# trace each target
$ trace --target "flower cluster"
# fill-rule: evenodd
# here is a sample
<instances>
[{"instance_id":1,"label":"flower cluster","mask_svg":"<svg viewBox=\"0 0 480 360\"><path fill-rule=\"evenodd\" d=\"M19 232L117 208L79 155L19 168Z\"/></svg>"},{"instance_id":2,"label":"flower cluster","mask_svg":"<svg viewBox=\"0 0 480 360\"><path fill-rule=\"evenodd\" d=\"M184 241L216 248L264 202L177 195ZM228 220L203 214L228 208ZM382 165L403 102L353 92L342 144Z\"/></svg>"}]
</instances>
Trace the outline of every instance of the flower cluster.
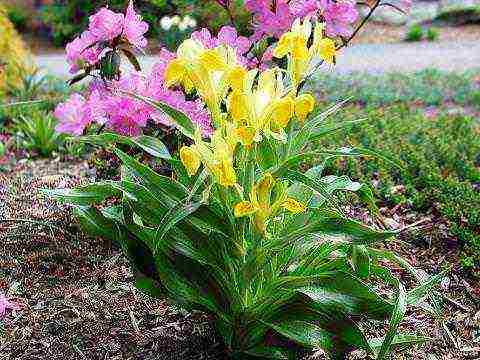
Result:
<instances>
[{"instance_id":1,"label":"flower cluster","mask_svg":"<svg viewBox=\"0 0 480 360\"><path fill-rule=\"evenodd\" d=\"M200 101L186 101L183 92L167 89L164 84L164 74L166 62L174 56L166 50L162 50L159 56L159 61L153 68L151 73L146 77L137 72L133 72L107 84L99 80L90 83L89 94L85 97L79 94L74 94L65 102L58 105L54 113L59 122L56 131L77 135L81 135L88 126L93 123L106 126L106 128L121 134L134 136L140 134L142 128L147 125L148 119L160 124L169 125L170 121L166 115L158 111L152 106L141 100L134 98L132 94L148 97L153 100L163 102L183 112L188 116L200 127L204 134L208 135L211 131L209 115Z\"/></svg>"},{"instance_id":2,"label":"flower cluster","mask_svg":"<svg viewBox=\"0 0 480 360\"><path fill-rule=\"evenodd\" d=\"M165 16L160 20L160 24L161 28L165 31L169 31L173 27L178 27L178 31L179 30L183 32L189 29L193 29L197 27L197 21L189 15L187 15L182 19L180 16L176 15L172 17Z\"/></svg>"},{"instance_id":3,"label":"flower cluster","mask_svg":"<svg viewBox=\"0 0 480 360\"><path fill-rule=\"evenodd\" d=\"M340 36L345 37L351 36L353 25L358 19L357 2L353 0L246 0L245 5L248 11L252 12L253 18L253 26L254 32L252 39L256 41L266 37L273 37L278 39L282 34L288 30L296 19L302 19L306 17L324 21L326 34L330 37ZM413 0L394 0L387 2L381 2L381 5L393 6L396 9L405 13L409 11ZM368 6L377 5L376 1L368 2L362 4Z\"/></svg>"},{"instance_id":4,"label":"flower cluster","mask_svg":"<svg viewBox=\"0 0 480 360\"><path fill-rule=\"evenodd\" d=\"M103 8L89 18L89 25L88 29L66 46L67 60L70 66L70 72L75 73L86 66L92 66L98 64L105 49L111 47L124 43L139 48L144 48L147 44L147 40L144 35L148 30L148 24L142 20L140 16L135 12L132 1L130 1L125 14L117 13L112 11L107 8Z\"/></svg>"},{"instance_id":5,"label":"flower cluster","mask_svg":"<svg viewBox=\"0 0 480 360\"><path fill-rule=\"evenodd\" d=\"M180 45L175 58L171 60L165 70L165 81L168 86L181 86L186 93L196 92L207 106L211 114L215 130L210 142L206 141L197 133L194 145L183 147L180 152L181 159L190 175L196 174L201 164L207 168L216 182L225 187L237 187L237 178L234 168L234 154L238 144L242 145L247 151L264 138L270 138L282 142L287 140L286 129L294 118L302 123L314 107L314 97L309 94L298 94L300 81L307 75L311 64L320 59L330 62L335 53L335 47L331 48L330 40L322 37L323 23L316 23L312 46L306 47L313 31L311 22L309 18L303 23L295 21L291 31L282 36L272 55L279 58L289 55L287 74L279 68L266 69L260 72L256 69L249 70L238 57L238 50L221 41L212 44L207 36L199 37L200 33L194 34Z\"/></svg>"}]
</instances>

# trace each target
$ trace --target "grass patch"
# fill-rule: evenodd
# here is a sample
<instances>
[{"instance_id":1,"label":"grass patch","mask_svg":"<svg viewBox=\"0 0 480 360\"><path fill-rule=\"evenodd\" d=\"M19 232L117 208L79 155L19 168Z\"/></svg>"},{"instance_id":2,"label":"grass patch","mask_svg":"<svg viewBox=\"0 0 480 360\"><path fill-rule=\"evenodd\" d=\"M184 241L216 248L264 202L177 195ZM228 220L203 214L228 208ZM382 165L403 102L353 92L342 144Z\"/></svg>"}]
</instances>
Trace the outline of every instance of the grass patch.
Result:
<instances>
[{"instance_id":1,"label":"grass patch","mask_svg":"<svg viewBox=\"0 0 480 360\"><path fill-rule=\"evenodd\" d=\"M344 146L347 142L354 146L369 147L396 158L404 164L406 171L401 171L375 160L342 159L330 165L328 171L334 174L347 174L353 179L369 183L374 179L378 179L377 193L384 204L392 207L398 204L406 204L414 211L422 213L432 213L446 220L449 226L450 235L457 239L462 248L462 264L467 268L472 269L480 264L480 127L477 120L464 116L450 116L442 115L435 119L426 118L422 111L409 109L407 105L395 105L388 109L369 107L359 110L359 107L349 106L339 115L351 120L362 117L368 117L367 125L355 125L351 129L338 132L322 142L320 146L336 147ZM404 185L405 191L400 194L391 190L398 185Z\"/></svg>"}]
</instances>

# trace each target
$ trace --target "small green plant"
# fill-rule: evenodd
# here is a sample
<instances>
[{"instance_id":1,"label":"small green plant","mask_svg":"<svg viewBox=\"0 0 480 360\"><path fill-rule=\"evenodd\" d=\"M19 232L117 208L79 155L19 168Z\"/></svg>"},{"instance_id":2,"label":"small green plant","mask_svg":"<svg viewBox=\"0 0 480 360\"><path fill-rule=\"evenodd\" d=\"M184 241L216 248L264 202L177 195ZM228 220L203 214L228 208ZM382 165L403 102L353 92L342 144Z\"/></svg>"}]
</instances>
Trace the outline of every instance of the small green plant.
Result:
<instances>
[{"instance_id":1,"label":"small green plant","mask_svg":"<svg viewBox=\"0 0 480 360\"><path fill-rule=\"evenodd\" d=\"M419 24L413 24L409 29L406 35L406 41L412 42L421 41L424 35L424 32L422 28Z\"/></svg>"},{"instance_id":2,"label":"small green plant","mask_svg":"<svg viewBox=\"0 0 480 360\"><path fill-rule=\"evenodd\" d=\"M439 30L435 27L430 27L427 31L426 35L427 39L427 40L432 42L437 40L439 36Z\"/></svg>"},{"instance_id":3,"label":"small green plant","mask_svg":"<svg viewBox=\"0 0 480 360\"><path fill-rule=\"evenodd\" d=\"M5 155L6 151L4 143L1 140L0 142L0 159Z\"/></svg>"},{"instance_id":4,"label":"small green plant","mask_svg":"<svg viewBox=\"0 0 480 360\"><path fill-rule=\"evenodd\" d=\"M13 119L14 130L17 138L17 146L24 148L30 151L34 151L43 157L48 157L62 145L64 138L65 137L55 131L56 121L51 113L40 111L32 111L32 112L20 115Z\"/></svg>"}]
</instances>

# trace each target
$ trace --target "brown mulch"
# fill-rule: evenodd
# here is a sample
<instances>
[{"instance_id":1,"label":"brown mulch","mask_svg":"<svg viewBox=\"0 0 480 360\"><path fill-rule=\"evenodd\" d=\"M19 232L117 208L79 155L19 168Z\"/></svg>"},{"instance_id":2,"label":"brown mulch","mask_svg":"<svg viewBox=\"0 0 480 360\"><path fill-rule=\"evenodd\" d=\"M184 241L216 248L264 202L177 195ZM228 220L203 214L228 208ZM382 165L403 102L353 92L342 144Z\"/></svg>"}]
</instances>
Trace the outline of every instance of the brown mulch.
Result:
<instances>
[{"instance_id":1,"label":"brown mulch","mask_svg":"<svg viewBox=\"0 0 480 360\"><path fill-rule=\"evenodd\" d=\"M0 222L0 290L22 305L21 310L8 312L6 318L0 320L0 359L225 359L206 316L199 313L189 313L170 305L166 301L151 299L135 289L132 275L127 262L117 249L99 239L94 239L83 236L71 218L68 209L38 195L38 188L68 187L93 180L95 176L84 162L61 162L57 160L22 161L5 165L0 175L0 218L9 222ZM449 249L435 238L430 238L428 232L401 238L387 246L398 252L424 273L436 274L446 266L454 266L442 283L441 292L444 296L445 308L442 323L420 311L409 311L401 329L434 338L429 344L396 352L394 359L446 360L480 359L480 311L479 286L456 265L455 249ZM383 215L389 219L390 226L395 227L419 220L419 215L409 213L408 209L382 209ZM367 329L373 336L384 329L384 324L379 323ZM427 219L424 225L443 226ZM361 352L351 355L356 359L365 358ZM405 281L411 283L411 279L405 275Z\"/></svg>"}]
</instances>

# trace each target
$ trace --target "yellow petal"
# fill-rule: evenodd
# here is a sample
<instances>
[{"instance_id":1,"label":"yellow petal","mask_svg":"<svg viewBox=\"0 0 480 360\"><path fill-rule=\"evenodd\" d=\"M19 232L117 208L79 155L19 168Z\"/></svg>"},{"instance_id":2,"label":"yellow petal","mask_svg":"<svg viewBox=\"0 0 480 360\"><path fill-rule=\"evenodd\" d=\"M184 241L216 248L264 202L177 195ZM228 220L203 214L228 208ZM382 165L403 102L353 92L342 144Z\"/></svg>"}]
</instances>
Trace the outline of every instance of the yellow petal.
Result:
<instances>
[{"instance_id":1,"label":"yellow petal","mask_svg":"<svg viewBox=\"0 0 480 360\"><path fill-rule=\"evenodd\" d=\"M314 97L310 94L303 94L299 96L298 96L295 101L295 113L298 119L303 122L309 114L313 111L315 103L315 101Z\"/></svg>"},{"instance_id":2,"label":"yellow petal","mask_svg":"<svg viewBox=\"0 0 480 360\"><path fill-rule=\"evenodd\" d=\"M238 90L234 90L229 97L229 111L234 121L238 124L245 124L248 119L248 100L246 94L245 94Z\"/></svg>"},{"instance_id":3,"label":"yellow petal","mask_svg":"<svg viewBox=\"0 0 480 360\"><path fill-rule=\"evenodd\" d=\"M220 55L215 49L211 49L203 52L200 56L199 60L201 65L202 65L207 69L212 71L216 71L225 70L226 68L226 64L224 60Z\"/></svg>"},{"instance_id":4,"label":"yellow petal","mask_svg":"<svg viewBox=\"0 0 480 360\"><path fill-rule=\"evenodd\" d=\"M235 217L239 217L248 216L253 214L259 209L255 205L248 201L243 201L239 203L237 203L234 207L234 215Z\"/></svg>"},{"instance_id":5,"label":"yellow petal","mask_svg":"<svg viewBox=\"0 0 480 360\"><path fill-rule=\"evenodd\" d=\"M180 150L180 158L182 163L185 167L189 176L192 176L196 174L199 168L201 163L199 154L195 151L193 146L183 146Z\"/></svg>"},{"instance_id":6,"label":"yellow petal","mask_svg":"<svg viewBox=\"0 0 480 360\"><path fill-rule=\"evenodd\" d=\"M186 65L185 61L179 59L175 59L170 61L166 68L165 73L165 80L167 87L177 84L182 84L187 76L187 72Z\"/></svg>"},{"instance_id":7,"label":"yellow petal","mask_svg":"<svg viewBox=\"0 0 480 360\"><path fill-rule=\"evenodd\" d=\"M281 128L285 128L288 124L294 113L294 103L293 99L289 96L277 101L274 106L272 112L272 120L274 124Z\"/></svg>"},{"instance_id":8,"label":"yellow petal","mask_svg":"<svg viewBox=\"0 0 480 360\"><path fill-rule=\"evenodd\" d=\"M239 65L233 67L228 71L227 78L227 82L233 90L237 90L244 91L245 89L246 81L248 74L247 70L243 67Z\"/></svg>"},{"instance_id":9,"label":"yellow petal","mask_svg":"<svg viewBox=\"0 0 480 360\"><path fill-rule=\"evenodd\" d=\"M288 198L282 203L282 207L295 214L302 213L306 211L306 205L292 198Z\"/></svg>"},{"instance_id":10,"label":"yellow petal","mask_svg":"<svg viewBox=\"0 0 480 360\"><path fill-rule=\"evenodd\" d=\"M319 55L324 61L328 63L333 64L335 59L336 53L336 48L335 43L332 39L326 38L324 38L319 41L318 47L318 51Z\"/></svg>"}]
</instances>

